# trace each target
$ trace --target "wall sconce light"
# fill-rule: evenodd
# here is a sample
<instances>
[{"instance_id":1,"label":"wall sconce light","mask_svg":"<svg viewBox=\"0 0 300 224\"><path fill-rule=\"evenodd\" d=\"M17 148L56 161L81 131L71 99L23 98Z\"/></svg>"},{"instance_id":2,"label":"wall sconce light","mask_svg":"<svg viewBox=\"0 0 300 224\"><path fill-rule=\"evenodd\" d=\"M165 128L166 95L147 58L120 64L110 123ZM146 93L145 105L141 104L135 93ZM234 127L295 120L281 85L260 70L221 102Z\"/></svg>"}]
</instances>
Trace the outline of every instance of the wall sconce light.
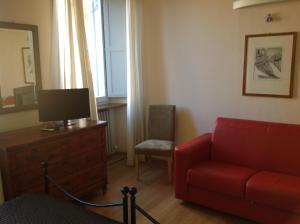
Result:
<instances>
[{"instance_id":1,"label":"wall sconce light","mask_svg":"<svg viewBox=\"0 0 300 224\"><path fill-rule=\"evenodd\" d=\"M236 9L246 7L262 4L278 2L288 1L290 0L233 0L233 9Z\"/></svg>"},{"instance_id":2,"label":"wall sconce light","mask_svg":"<svg viewBox=\"0 0 300 224\"><path fill-rule=\"evenodd\" d=\"M270 13L266 15L268 16L265 17L265 21L268 23L270 23L274 21L274 18L272 14Z\"/></svg>"}]
</instances>

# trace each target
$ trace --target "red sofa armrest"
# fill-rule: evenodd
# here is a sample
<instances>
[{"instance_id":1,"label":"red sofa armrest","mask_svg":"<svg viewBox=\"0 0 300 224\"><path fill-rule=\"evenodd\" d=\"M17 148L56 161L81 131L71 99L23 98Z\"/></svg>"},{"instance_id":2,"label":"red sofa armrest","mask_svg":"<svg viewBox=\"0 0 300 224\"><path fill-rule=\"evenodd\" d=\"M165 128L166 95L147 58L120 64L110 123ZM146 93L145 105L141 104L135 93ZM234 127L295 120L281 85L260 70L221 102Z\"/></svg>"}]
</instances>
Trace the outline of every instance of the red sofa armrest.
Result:
<instances>
[{"instance_id":1,"label":"red sofa armrest","mask_svg":"<svg viewBox=\"0 0 300 224\"><path fill-rule=\"evenodd\" d=\"M210 158L211 139L211 135L212 134L208 133L195 138L183 144L179 145L175 147L174 158L175 166L174 170L175 182L175 194L176 198L183 199L187 199L187 190L186 179L188 169L189 169L196 164L202 161L209 160Z\"/></svg>"}]
</instances>

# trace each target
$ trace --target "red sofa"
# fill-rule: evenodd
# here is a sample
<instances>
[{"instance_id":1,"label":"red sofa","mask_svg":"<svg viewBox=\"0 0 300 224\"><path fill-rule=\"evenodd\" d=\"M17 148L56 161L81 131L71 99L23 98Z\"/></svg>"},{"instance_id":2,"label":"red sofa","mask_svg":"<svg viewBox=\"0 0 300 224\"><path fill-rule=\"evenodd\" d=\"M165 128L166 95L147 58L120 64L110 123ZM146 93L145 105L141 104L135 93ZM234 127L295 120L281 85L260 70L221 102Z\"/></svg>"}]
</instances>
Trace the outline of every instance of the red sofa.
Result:
<instances>
[{"instance_id":1,"label":"red sofa","mask_svg":"<svg viewBox=\"0 0 300 224\"><path fill-rule=\"evenodd\" d=\"M192 202L263 223L281 224L290 223L300 223L300 125L286 124L224 118L217 118L215 131L211 134L205 134L175 148L175 192L176 198Z\"/></svg>"}]
</instances>

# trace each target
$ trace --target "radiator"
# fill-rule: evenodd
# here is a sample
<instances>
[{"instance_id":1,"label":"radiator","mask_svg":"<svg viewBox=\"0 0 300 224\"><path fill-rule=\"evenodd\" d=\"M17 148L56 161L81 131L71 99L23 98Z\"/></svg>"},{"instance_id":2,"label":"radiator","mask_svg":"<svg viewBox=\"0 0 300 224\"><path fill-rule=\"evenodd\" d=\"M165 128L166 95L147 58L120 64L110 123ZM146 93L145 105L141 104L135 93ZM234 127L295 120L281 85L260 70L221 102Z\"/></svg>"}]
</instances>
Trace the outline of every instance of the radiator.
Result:
<instances>
[{"instance_id":1,"label":"radiator","mask_svg":"<svg viewBox=\"0 0 300 224\"><path fill-rule=\"evenodd\" d=\"M101 110L98 114L100 120L106 121L108 122L106 130L106 148L107 154L112 154L114 151L112 145L112 140L111 127L111 123L110 114L109 110Z\"/></svg>"}]
</instances>

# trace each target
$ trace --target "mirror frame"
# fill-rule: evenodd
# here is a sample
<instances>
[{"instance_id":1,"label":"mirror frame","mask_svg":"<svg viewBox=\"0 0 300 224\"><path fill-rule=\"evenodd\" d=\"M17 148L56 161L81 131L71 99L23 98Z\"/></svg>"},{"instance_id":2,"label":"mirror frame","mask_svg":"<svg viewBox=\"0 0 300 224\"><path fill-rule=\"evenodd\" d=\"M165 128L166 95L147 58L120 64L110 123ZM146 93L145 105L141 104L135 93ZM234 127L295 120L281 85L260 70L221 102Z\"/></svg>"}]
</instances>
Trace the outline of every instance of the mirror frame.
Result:
<instances>
[{"instance_id":1,"label":"mirror frame","mask_svg":"<svg viewBox=\"0 0 300 224\"><path fill-rule=\"evenodd\" d=\"M37 91L42 89L41 72L40 63L39 42L38 33L38 26L34 25L6 22L0 21L0 28L9 29L22 30L26 31L30 31L32 32L33 42L33 46L35 65L35 76L36 82L35 86L36 90ZM1 108L0 106L0 114L4 114L17 112L29 110L33 110L38 108L38 104L34 104L32 105L22 106L18 107L6 108Z\"/></svg>"}]
</instances>

